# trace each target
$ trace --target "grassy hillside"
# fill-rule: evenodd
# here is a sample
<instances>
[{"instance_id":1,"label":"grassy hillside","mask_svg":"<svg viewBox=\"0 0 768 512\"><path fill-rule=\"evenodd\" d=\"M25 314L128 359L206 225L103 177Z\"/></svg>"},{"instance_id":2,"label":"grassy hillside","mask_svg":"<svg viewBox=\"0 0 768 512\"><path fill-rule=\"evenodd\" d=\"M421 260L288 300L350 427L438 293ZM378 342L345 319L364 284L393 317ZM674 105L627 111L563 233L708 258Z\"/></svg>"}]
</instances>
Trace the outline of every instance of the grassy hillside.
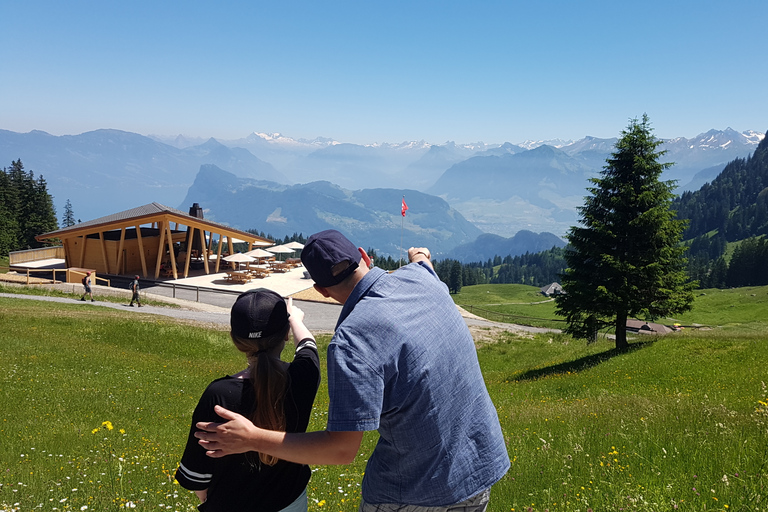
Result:
<instances>
[{"instance_id":1,"label":"grassy hillside","mask_svg":"<svg viewBox=\"0 0 768 512\"><path fill-rule=\"evenodd\" d=\"M473 313L490 320L553 328L563 328L562 318L555 315L554 301L543 296L537 287L513 284L503 285L479 285L462 287L461 292L453 295L455 302ZM703 327L748 332L752 330L762 330L768 320L768 286L727 289L712 289L696 290L697 295L691 311L672 318L660 319L662 323L670 324L677 322L687 325L697 324Z\"/></svg>"},{"instance_id":2,"label":"grassy hillside","mask_svg":"<svg viewBox=\"0 0 768 512\"><path fill-rule=\"evenodd\" d=\"M555 315L555 309L554 300L542 295L539 288L520 284L483 284L485 285L464 286L459 293L451 295L456 303L472 313L489 320L552 328L563 328L562 318Z\"/></svg>"},{"instance_id":3,"label":"grassy hillside","mask_svg":"<svg viewBox=\"0 0 768 512\"><path fill-rule=\"evenodd\" d=\"M768 510L768 392L766 322L754 316L765 309L766 288L751 290L711 292L701 298L689 321L708 317L724 327L706 331L688 330L667 337L635 339L629 352L616 353L610 340L588 345L562 335L519 337L508 335L479 350L480 362L503 427L513 467L493 489L490 511L685 510ZM172 477L188 431L191 412L208 381L243 368L243 360L229 342L226 333L146 315L138 317L94 306L46 303L0 298L0 357L1 462L0 510L118 510L124 508L194 511L195 497L175 484ZM377 435L367 434L360 454L351 466L315 468L309 487L310 510L355 511L359 502L360 481ZM323 429L328 402L324 377L310 429Z\"/></svg>"},{"instance_id":4,"label":"grassy hillside","mask_svg":"<svg viewBox=\"0 0 768 512\"><path fill-rule=\"evenodd\" d=\"M589 346L562 338L509 339L483 349L482 360L488 386L498 408L513 468L494 489L494 510L645 510L766 510L768 438L768 393L765 370L768 360L765 334L730 338L712 330L708 333L689 332L633 344L630 353L615 353L605 341Z\"/></svg>"}]
</instances>

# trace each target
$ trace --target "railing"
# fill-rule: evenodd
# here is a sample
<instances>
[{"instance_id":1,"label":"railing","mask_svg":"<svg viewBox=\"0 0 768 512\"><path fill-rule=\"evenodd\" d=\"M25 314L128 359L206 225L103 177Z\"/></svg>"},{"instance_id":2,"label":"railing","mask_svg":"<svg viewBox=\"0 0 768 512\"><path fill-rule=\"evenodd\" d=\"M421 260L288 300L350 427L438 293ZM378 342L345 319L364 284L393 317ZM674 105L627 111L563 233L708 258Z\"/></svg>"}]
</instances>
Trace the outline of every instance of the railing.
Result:
<instances>
[{"instance_id":1,"label":"railing","mask_svg":"<svg viewBox=\"0 0 768 512\"><path fill-rule=\"evenodd\" d=\"M180 284L163 282L154 282L151 287L147 286L145 288L148 292L152 288L172 288L172 298L177 298L176 290L186 290L195 292L195 301L200 302L199 298L201 290L207 293L214 293L234 295L239 295L241 292L211 288Z\"/></svg>"},{"instance_id":2,"label":"railing","mask_svg":"<svg viewBox=\"0 0 768 512\"><path fill-rule=\"evenodd\" d=\"M11 266L29 262L47 259L65 259L65 252L63 246L55 246L17 251L13 251L9 253L9 265Z\"/></svg>"},{"instance_id":3,"label":"railing","mask_svg":"<svg viewBox=\"0 0 768 512\"><path fill-rule=\"evenodd\" d=\"M43 284L49 284L57 281L56 276L56 272L65 272L65 280L66 278L66 269L25 269L26 273L26 285ZM41 278L36 278L42 280L35 282L30 282L30 277L35 277L30 275L30 274L35 272L48 274L53 273L53 279Z\"/></svg>"},{"instance_id":4,"label":"railing","mask_svg":"<svg viewBox=\"0 0 768 512\"><path fill-rule=\"evenodd\" d=\"M51 284L59 282L71 282L67 274L72 273L79 276L83 276L86 274L75 270L65 269L25 269L26 273L26 285L36 285ZM163 282L149 282L145 281L145 291L149 291L153 288L170 288L172 291L172 297L177 299L177 290L184 290L194 292L195 302L200 302L200 292L236 295L242 292L204 287ZM33 273L45 273L52 274L52 279L44 278L36 278L40 281L30 281L30 277L34 279ZM96 276L96 282L101 281L106 282L106 286L111 287L112 280ZM57 279L57 273L64 274L63 278ZM0 270L8 271L10 267L0 268Z\"/></svg>"},{"instance_id":5,"label":"railing","mask_svg":"<svg viewBox=\"0 0 768 512\"><path fill-rule=\"evenodd\" d=\"M547 322L567 322L562 319L550 319L503 313L485 309L472 305L459 304L460 307L471 313L489 320L498 319L497 321L505 323L521 323L525 320L535 320Z\"/></svg>"},{"instance_id":6,"label":"railing","mask_svg":"<svg viewBox=\"0 0 768 512\"><path fill-rule=\"evenodd\" d=\"M83 277L85 273L68 269L31 269L25 269L26 277L26 285L45 284L49 284L57 282L56 273L64 273L64 282L72 282L69 278L70 272ZM30 282L31 273L36 273L34 272L41 273L52 274L52 279L42 278L36 278L42 281ZM105 282L107 287L111 287L111 283L110 279L101 278L97 276L95 280Z\"/></svg>"}]
</instances>

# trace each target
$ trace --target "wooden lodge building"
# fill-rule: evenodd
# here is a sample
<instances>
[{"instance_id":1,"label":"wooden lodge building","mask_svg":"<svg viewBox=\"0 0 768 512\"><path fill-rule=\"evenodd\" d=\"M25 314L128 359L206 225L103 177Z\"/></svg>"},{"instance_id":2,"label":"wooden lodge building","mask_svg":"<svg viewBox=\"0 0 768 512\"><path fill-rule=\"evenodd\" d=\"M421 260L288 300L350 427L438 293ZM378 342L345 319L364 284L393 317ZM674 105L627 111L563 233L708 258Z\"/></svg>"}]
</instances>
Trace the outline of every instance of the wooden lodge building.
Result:
<instances>
[{"instance_id":1,"label":"wooden lodge building","mask_svg":"<svg viewBox=\"0 0 768 512\"><path fill-rule=\"evenodd\" d=\"M154 202L149 204L36 236L37 241L61 239L65 254L66 266L94 270L100 274L127 275L140 275L144 277L188 277L190 268L203 268L206 274L219 272L222 264L222 257L234 253L233 243L246 242L249 250L257 246L274 245L273 241L217 223L205 220L199 205L195 203L187 213Z\"/></svg>"}]
</instances>

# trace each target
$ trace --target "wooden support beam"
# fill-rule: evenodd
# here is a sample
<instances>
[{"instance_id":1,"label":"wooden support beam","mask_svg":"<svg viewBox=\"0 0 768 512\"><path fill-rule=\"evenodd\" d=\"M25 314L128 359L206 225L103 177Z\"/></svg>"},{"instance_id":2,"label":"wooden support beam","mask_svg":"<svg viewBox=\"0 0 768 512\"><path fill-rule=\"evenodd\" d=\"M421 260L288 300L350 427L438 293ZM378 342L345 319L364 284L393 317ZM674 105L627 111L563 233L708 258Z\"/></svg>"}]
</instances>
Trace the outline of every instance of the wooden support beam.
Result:
<instances>
[{"instance_id":1,"label":"wooden support beam","mask_svg":"<svg viewBox=\"0 0 768 512\"><path fill-rule=\"evenodd\" d=\"M164 248L165 238L166 234L164 229L160 229L160 234L157 251L157 255L155 268L154 273L154 277L156 280L159 276L162 259L164 255ZM171 258L173 258L173 252L171 252Z\"/></svg>"},{"instance_id":2,"label":"wooden support beam","mask_svg":"<svg viewBox=\"0 0 768 512\"><path fill-rule=\"evenodd\" d=\"M229 255L233 255L234 253L234 249L233 245L232 238L231 236L227 236L228 248ZM230 267L235 270L235 264L231 262Z\"/></svg>"},{"instance_id":3,"label":"wooden support beam","mask_svg":"<svg viewBox=\"0 0 768 512\"><path fill-rule=\"evenodd\" d=\"M188 278L189 267L191 259L192 249L192 242L194 235L195 228L190 226L188 228L192 230L192 231L189 237L189 243L186 249L186 254L184 272L184 278Z\"/></svg>"},{"instance_id":4,"label":"wooden support beam","mask_svg":"<svg viewBox=\"0 0 768 512\"><path fill-rule=\"evenodd\" d=\"M100 231L99 234L100 247L102 256L103 265L107 274L111 274L109 267L107 255L104 240L104 236L102 231Z\"/></svg>"},{"instance_id":5,"label":"wooden support beam","mask_svg":"<svg viewBox=\"0 0 768 512\"><path fill-rule=\"evenodd\" d=\"M201 255L203 259L204 265L204 269L207 276L209 273L208 250L206 248L206 247L204 230L200 229L198 231L200 239L201 245Z\"/></svg>"},{"instance_id":6,"label":"wooden support beam","mask_svg":"<svg viewBox=\"0 0 768 512\"><path fill-rule=\"evenodd\" d=\"M223 247L222 240L223 236L219 233L219 237L217 247L217 254L216 267L215 271L217 274L220 270L221 255L222 245ZM213 236L213 232L212 235L210 236Z\"/></svg>"},{"instance_id":7,"label":"wooden support beam","mask_svg":"<svg viewBox=\"0 0 768 512\"><path fill-rule=\"evenodd\" d=\"M87 240L87 235L83 235L82 240L82 244L80 253L80 257L78 267L83 268L84 264L85 253Z\"/></svg>"},{"instance_id":8,"label":"wooden support beam","mask_svg":"<svg viewBox=\"0 0 768 512\"><path fill-rule=\"evenodd\" d=\"M126 232L126 228L124 225L121 229L121 234L118 248L117 261L116 263L117 265L116 273L120 274L125 273L123 267L122 268L124 245Z\"/></svg>"},{"instance_id":9,"label":"wooden support beam","mask_svg":"<svg viewBox=\"0 0 768 512\"><path fill-rule=\"evenodd\" d=\"M166 221L165 225L165 229L167 232L167 242L169 253L169 255L172 260L171 268L173 273L174 280L178 279L178 275L175 255L173 245L172 234L170 228L170 223Z\"/></svg>"},{"instance_id":10,"label":"wooden support beam","mask_svg":"<svg viewBox=\"0 0 768 512\"><path fill-rule=\"evenodd\" d=\"M140 225L136 225L135 227L137 234L137 239L139 248L141 265L142 265L142 277L147 278L147 269L146 260L144 252L143 240L141 234Z\"/></svg>"},{"instance_id":11,"label":"wooden support beam","mask_svg":"<svg viewBox=\"0 0 768 512\"><path fill-rule=\"evenodd\" d=\"M70 251L71 249L71 238L67 238L62 240L62 245L64 246L65 250L65 268L68 268L72 266L71 263Z\"/></svg>"}]
</instances>

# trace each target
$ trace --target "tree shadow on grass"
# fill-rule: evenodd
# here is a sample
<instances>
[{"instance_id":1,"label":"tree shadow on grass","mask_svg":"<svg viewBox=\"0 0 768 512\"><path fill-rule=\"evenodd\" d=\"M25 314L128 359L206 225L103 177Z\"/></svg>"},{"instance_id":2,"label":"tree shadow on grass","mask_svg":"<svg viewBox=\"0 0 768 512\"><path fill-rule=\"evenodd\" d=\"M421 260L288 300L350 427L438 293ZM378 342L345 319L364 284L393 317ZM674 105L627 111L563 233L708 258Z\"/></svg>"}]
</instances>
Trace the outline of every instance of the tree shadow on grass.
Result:
<instances>
[{"instance_id":1,"label":"tree shadow on grass","mask_svg":"<svg viewBox=\"0 0 768 512\"><path fill-rule=\"evenodd\" d=\"M508 380L518 382L535 380L552 375L571 373L576 373L587 370L617 356L627 354L651 345L657 340L654 339L644 341L630 344L628 348L624 349L613 349L600 353L542 368L536 368L508 378Z\"/></svg>"}]
</instances>

